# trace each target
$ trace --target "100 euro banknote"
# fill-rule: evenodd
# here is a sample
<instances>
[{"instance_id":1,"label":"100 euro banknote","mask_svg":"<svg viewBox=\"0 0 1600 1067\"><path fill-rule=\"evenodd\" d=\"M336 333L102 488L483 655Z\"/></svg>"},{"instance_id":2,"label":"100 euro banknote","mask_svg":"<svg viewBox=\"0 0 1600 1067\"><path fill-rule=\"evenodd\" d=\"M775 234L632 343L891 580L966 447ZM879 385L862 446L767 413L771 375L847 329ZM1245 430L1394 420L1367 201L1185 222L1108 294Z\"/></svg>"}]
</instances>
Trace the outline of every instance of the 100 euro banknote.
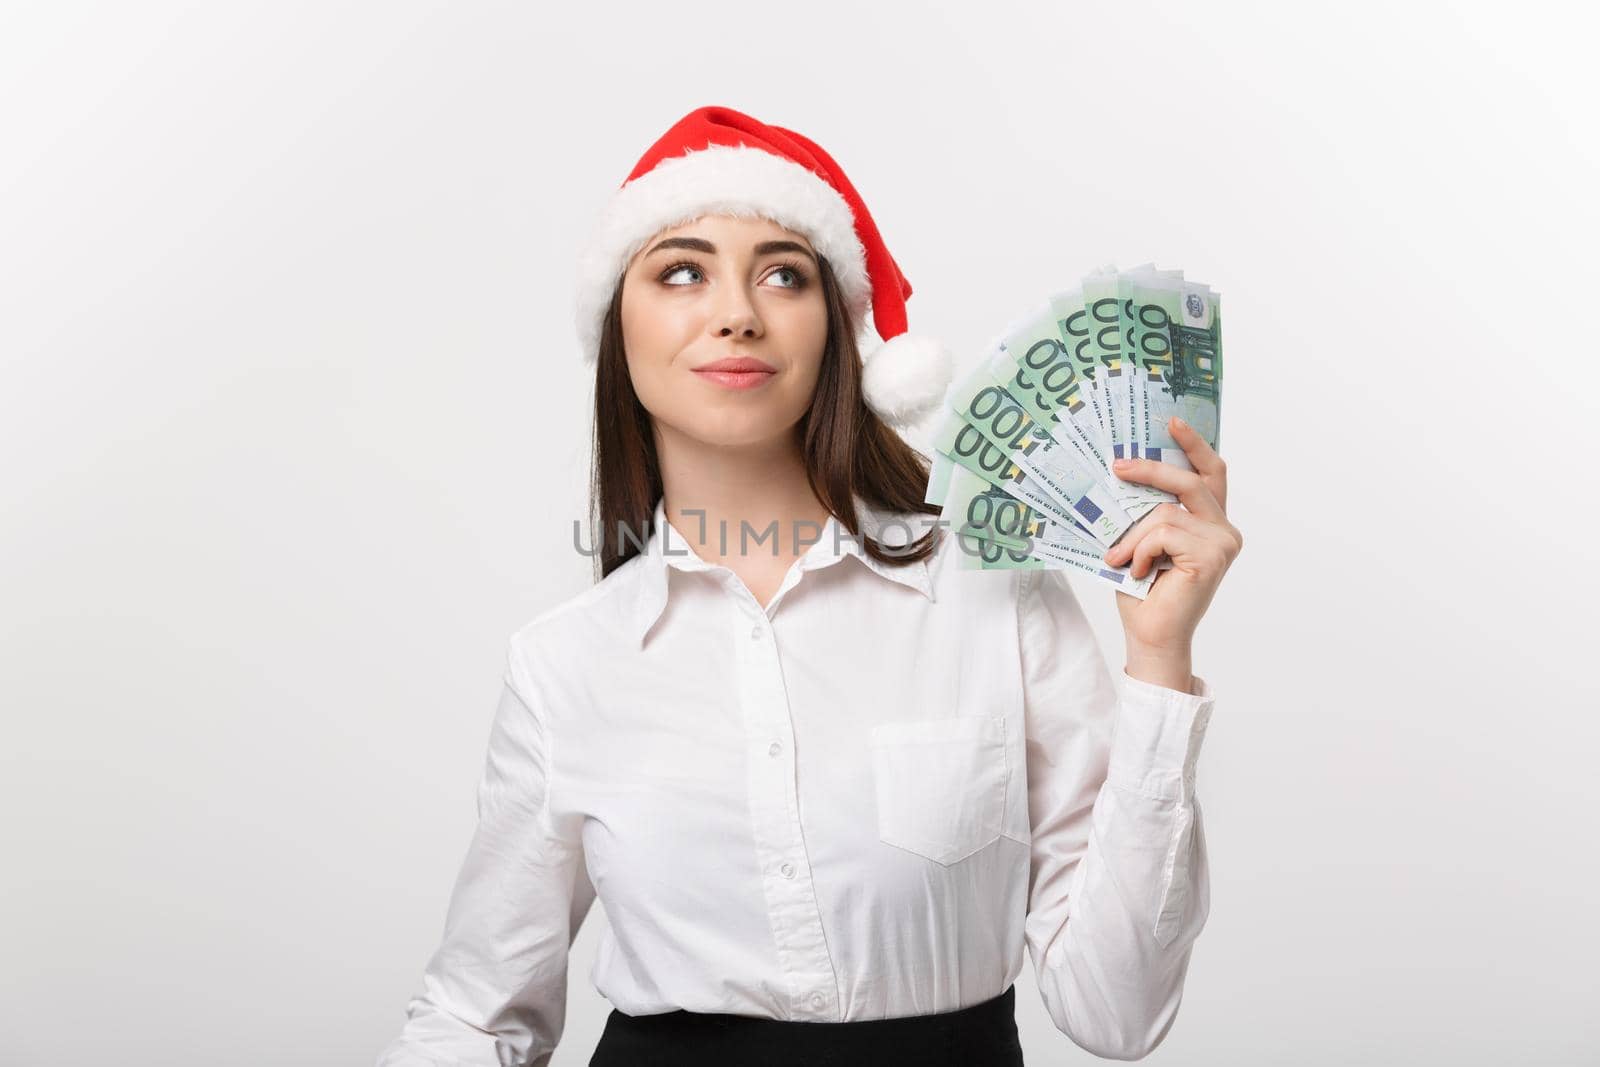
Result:
<instances>
[{"instance_id":1,"label":"100 euro banknote","mask_svg":"<svg viewBox=\"0 0 1600 1067\"><path fill-rule=\"evenodd\" d=\"M1222 362L1220 297L1209 287L1185 280L1182 273L1146 264L1122 273L1106 267L1085 277L1079 287L1053 295L1010 323L948 390L937 430L926 500L942 505L942 514L962 542L964 566L985 569L1061 568L1088 574L1142 598L1158 570L1171 565L1164 555L1141 579L1133 579L1128 567L1108 568L1101 557L1160 502L1177 500L1170 492L1117 478L1109 466L1115 457L1147 458L1190 470L1188 457L1167 432L1167 419L1180 415L1215 449L1219 441Z\"/></svg>"}]
</instances>

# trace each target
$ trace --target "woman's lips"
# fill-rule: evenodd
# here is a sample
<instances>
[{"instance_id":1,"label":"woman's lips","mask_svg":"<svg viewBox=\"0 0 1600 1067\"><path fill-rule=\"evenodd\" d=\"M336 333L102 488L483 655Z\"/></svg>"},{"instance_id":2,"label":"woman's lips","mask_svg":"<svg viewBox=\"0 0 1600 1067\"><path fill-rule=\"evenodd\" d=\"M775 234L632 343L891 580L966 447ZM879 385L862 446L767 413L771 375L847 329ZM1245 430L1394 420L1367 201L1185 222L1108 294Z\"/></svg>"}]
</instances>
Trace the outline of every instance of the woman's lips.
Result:
<instances>
[{"instance_id":1,"label":"woman's lips","mask_svg":"<svg viewBox=\"0 0 1600 1067\"><path fill-rule=\"evenodd\" d=\"M736 355L710 361L693 370L703 378L723 388L735 390L747 390L759 388L775 375L777 369L761 359L746 355Z\"/></svg>"},{"instance_id":2,"label":"woman's lips","mask_svg":"<svg viewBox=\"0 0 1600 1067\"><path fill-rule=\"evenodd\" d=\"M758 388L776 375L773 371L739 371L695 370L697 375L723 387L738 390Z\"/></svg>"}]
</instances>

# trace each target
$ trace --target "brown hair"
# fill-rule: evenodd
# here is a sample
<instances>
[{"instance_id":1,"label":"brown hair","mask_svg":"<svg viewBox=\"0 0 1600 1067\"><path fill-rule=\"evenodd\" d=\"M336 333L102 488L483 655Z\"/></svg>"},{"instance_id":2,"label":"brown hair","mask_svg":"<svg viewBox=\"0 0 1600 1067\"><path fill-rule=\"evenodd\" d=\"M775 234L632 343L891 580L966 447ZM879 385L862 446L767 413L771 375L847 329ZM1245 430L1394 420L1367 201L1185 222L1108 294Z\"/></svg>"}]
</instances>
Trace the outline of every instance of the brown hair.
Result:
<instances>
[{"instance_id":1,"label":"brown hair","mask_svg":"<svg viewBox=\"0 0 1600 1067\"><path fill-rule=\"evenodd\" d=\"M827 308L828 334L812 404L795 428L810 486L820 502L875 560L898 566L926 558L936 549L940 530L936 525L913 543L887 551L875 540L862 536L853 495L882 510L937 515L941 506L924 501L931 459L910 446L865 403L862 385L862 366L854 331L830 263L819 255L820 280ZM651 537L654 509L663 491L650 416L634 392L626 362L621 323L622 282L620 278L605 318L597 356L590 497L591 545L596 547L597 582L639 553L641 543Z\"/></svg>"}]
</instances>

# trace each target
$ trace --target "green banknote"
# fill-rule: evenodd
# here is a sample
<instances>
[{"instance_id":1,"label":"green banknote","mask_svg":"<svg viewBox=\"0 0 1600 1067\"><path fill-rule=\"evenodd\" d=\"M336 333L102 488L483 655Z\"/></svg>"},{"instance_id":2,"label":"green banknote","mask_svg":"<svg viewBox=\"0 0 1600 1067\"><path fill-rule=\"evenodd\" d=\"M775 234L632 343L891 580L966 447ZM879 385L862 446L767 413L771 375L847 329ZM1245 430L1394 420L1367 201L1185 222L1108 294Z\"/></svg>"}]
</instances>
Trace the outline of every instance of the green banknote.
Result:
<instances>
[{"instance_id":1,"label":"green banknote","mask_svg":"<svg viewBox=\"0 0 1600 1067\"><path fill-rule=\"evenodd\" d=\"M1063 569L1092 577L1141 598L1172 561L1160 555L1142 578L1134 580L1128 566L1107 567L1102 556L1125 536L1141 537L1139 520L1160 502L1177 500L1167 491L1117 478L1108 466L1114 457L1145 457L1189 470L1190 458L1169 434L1167 419L1178 414L1219 452L1222 361L1220 296L1212 289L1146 263L1125 272L1103 267L1084 278L1081 287L1055 294L1012 321L948 390L938 430L925 500L940 505L942 518L958 539L963 568L985 570Z\"/></svg>"},{"instance_id":2,"label":"green banknote","mask_svg":"<svg viewBox=\"0 0 1600 1067\"><path fill-rule=\"evenodd\" d=\"M1082 289L1078 288L1050 297L1051 312L1056 317L1059 333L1081 381L1080 394L1088 404L1100 455L1109 463L1112 440L1109 425L1109 415L1102 377L1096 373L1098 365L1092 347L1090 320Z\"/></svg>"},{"instance_id":3,"label":"green banknote","mask_svg":"<svg viewBox=\"0 0 1600 1067\"><path fill-rule=\"evenodd\" d=\"M1114 458L1126 458L1119 446L1126 439L1115 398L1124 375L1120 334L1121 330L1117 275L1113 272L1091 274L1083 280L1080 292L1084 307L1083 338L1080 348L1079 362L1088 361L1097 365L1097 391L1105 408L1103 418Z\"/></svg>"},{"instance_id":4,"label":"green banknote","mask_svg":"<svg viewBox=\"0 0 1600 1067\"><path fill-rule=\"evenodd\" d=\"M1051 437L1070 448L1082 465L1091 469L1103 480L1110 471L1110 459L1103 451L1094 407L1087 395L1088 385L1070 354L1053 307L1047 302L1006 334L989 358L989 373Z\"/></svg>"},{"instance_id":5,"label":"green banknote","mask_svg":"<svg viewBox=\"0 0 1600 1067\"><path fill-rule=\"evenodd\" d=\"M1038 480L1016 463L1009 451L994 443L977 428L959 417L954 411L947 411L935 435L934 470L926 500L930 503L943 503L948 500L951 481L958 469L962 469L1060 523L1083 529L1081 525ZM936 480L942 484L936 494L932 486ZM1083 535L1092 541L1094 537L1084 528Z\"/></svg>"},{"instance_id":6,"label":"green banknote","mask_svg":"<svg viewBox=\"0 0 1600 1067\"><path fill-rule=\"evenodd\" d=\"M1127 443L1130 432L1128 384L1133 372L1123 346L1122 310L1119 295L1120 275L1109 268L1084 277L1081 288L1085 309L1085 354L1098 365L1097 390L1103 406L1111 458L1130 458ZM1111 472L1106 478L1120 506L1136 519L1170 496L1149 486L1124 480Z\"/></svg>"},{"instance_id":7,"label":"green banknote","mask_svg":"<svg viewBox=\"0 0 1600 1067\"><path fill-rule=\"evenodd\" d=\"M950 530L958 534L969 535L1016 549L1025 549L1042 524L1038 513L1026 503L967 469L958 466L953 470L948 493L940 516Z\"/></svg>"},{"instance_id":8,"label":"green banknote","mask_svg":"<svg viewBox=\"0 0 1600 1067\"><path fill-rule=\"evenodd\" d=\"M943 502L946 496L953 467L953 462L950 456L936 447L931 464L929 482L924 499L926 503L939 504Z\"/></svg>"},{"instance_id":9,"label":"green banknote","mask_svg":"<svg viewBox=\"0 0 1600 1067\"><path fill-rule=\"evenodd\" d=\"M1197 431L1214 450L1218 445L1222 364L1220 297L1207 287L1185 282L1133 283L1133 300L1137 310L1133 335L1145 383L1135 414L1140 421L1135 436L1141 456L1191 470L1191 461L1170 434L1168 419L1177 415Z\"/></svg>"},{"instance_id":10,"label":"green banknote","mask_svg":"<svg viewBox=\"0 0 1600 1067\"><path fill-rule=\"evenodd\" d=\"M1141 342L1147 309L1141 301L1140 294L1167 285L1182 284L1182 271L1158 271L1153 264L1144 264L1117 276L1119 336L1123 374L1118 378L1113 403L1117 406L1123 437L1117 442L1122 448L1121 454L1130 458L1142 458L1144 445L1143 432L1146 417L1145 402L1148 379ZM1152 502L1175 501L1175 496L1164 490L1141 484L1134 484L1134 489ZM1145 513L1135 508L1137 514Z\"/></svg>"},{"instance_id":11,"label":"green banknote","mask_svg":"<svg viewBox=\"0 0 1600 1067\"><path fill-rule=\"evenodd\" d=\"M1096 540L1109 547L1132 523L1132 518L1122 510L1101 476L1076 458L1072 451L1049 435L1001 385L994 381L984 360L954 386L946 398L959 417L1007 455L1011 461L1036 480L1066 513L1072 515Z\"/></svg>"},{"instance_id":12,"label":"green banknote","mask_svg":"<svg viewBox=\"0 0 1600 1067\"><path fill-rule=\"evenodd\" d=\"M1036 540L1022 548L968 534L958 536L957 550L960 558L959 568L966 570L999 570L1062 569L1079 573L1107 582L1119 590L1139 599L1146 597L1158 571L1153 568L1140 578L1133 578L1127 566L1113 568L1105 564L1098 552L1077 547L1061 547Z\"/></svg>"}]
</instances>

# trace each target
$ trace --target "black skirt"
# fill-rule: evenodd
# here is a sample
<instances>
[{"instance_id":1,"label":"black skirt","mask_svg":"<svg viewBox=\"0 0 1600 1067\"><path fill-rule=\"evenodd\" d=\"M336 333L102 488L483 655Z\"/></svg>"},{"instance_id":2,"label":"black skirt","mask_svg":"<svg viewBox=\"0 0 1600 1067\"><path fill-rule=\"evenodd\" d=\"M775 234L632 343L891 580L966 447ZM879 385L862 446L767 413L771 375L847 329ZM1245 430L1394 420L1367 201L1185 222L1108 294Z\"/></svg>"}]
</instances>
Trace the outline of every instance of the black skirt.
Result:
<instances>
[{"instance_id":1,"label":"black skirt","mask_svg":"<svg viewBox=\"0 0 1600 1067\"><path fill-rule=\"evenodd\" d=\"M1015 985L990 1000L951 1012L842 1022L793 1021L724 1013L703 1013L680 1010L634 1017L613 1008L588 1067L703 1067L715 1065L762 1067L857 1067L1022 1067L1023 1057L1014 1017Z\"/></svg>"}]
</instances>

